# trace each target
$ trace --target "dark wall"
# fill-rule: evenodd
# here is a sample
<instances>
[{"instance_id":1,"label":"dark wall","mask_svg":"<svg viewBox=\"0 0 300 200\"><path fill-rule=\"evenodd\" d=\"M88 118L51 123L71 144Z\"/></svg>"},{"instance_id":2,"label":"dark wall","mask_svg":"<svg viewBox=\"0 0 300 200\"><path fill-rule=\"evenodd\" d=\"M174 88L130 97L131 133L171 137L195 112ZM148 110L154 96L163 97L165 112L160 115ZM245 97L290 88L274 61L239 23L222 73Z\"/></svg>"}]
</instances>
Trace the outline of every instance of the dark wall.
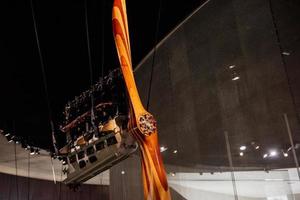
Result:
<instances>
[{"instance_id":1,"label":"dark wall","mask_svg":"<svg viewBox=\"0 0 300 200\"><path fill-rule=\"evenodd\" d=\"M295 1L287 1L273 0L273 14L268 0L257 0L245 1L231 0L221 1L211 0L163 43L158 49L156 54L150 99L150 111L154 113L158 120L160 140L161 144L168 146L170 150L177 149L179 153L175 156L168 152L165 153L165 162L169 164L191 167L199 165L220 166L228 166L228 160L224 132L228 133L234 162L237 167L263 167L268 166L275 167L294 166L294 159L266 163L256 152L249 152L247 158L240 158L238 150L240 145L254 142L260 145L260 154L269 148L283 149L290 145L289 138L283 116L286 112L292 128L292 132L295 142L300 140L299 112L297 110L300 106L293 103L299 103L299 71L298 65L300 57L297 51L299 47L299 31L296 21L300 16L295 7L300 5ZM142 98L146 104L150 78L151 56L135 73ZM287 65L283 63L274 24L276 23L283 45L289 45L285 51L291 52L289 56L283 56ZM239 76L239 80L233 81L232 78ZM272 14L276 17L275 23ZM230 69L233 64L235 68Z\"/></svg>"},{"instance_id":2,"label":"dark wall","mask_svg":"<svg viewBox=\"0 0 300 200\"><path fill-rule=\"evenodd\" d=\"M141 166L139 157L136 155L134 155L123 161L117 165L113 166L110 170L110 189L109 187L110 193L110 199L115 200L126 200L137 199L135 200L143 199L143 191L141 171ZM124 170L125 174L120 173Z\"/></svg>"},{"instance_id":3,"label":"dark wall","mask_svg":"<svg viewBox=\"0 0 300 200\"><path fill-rule=\"evenodd\" d=\"M109 200L109 186L91 185L82 185L76 193L63 184L58 183L54 185L54 182L44 180L34 179L29 179L25 177L18 177L10 175L4 174L0 174L0 200L84 200Z\"/></svg>"}]
</instances>

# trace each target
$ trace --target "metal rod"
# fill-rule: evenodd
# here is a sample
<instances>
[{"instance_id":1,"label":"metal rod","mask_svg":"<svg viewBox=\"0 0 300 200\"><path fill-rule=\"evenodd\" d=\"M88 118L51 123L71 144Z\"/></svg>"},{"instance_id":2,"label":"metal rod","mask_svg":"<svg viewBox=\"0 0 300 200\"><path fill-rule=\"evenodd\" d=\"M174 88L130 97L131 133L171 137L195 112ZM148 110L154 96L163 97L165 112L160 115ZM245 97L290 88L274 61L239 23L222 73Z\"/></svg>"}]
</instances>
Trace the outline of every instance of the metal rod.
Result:
<instances>
[{"instance_id":1,"label":"metal rod","mask_svg":"<svg viewBox=\"0 0 300 200\"><path fill-rule=\"evenodd\" d=\"M55 172L54 168L53 161L52 157L50 157L51 162L51 166L53 175L53 180L55 185L56 183L56 179Z\"/></svg>"},{"instance_id":2,"label":"metal rod","mask_svg":"<svg viewBox=\"0 0 300 200\"><path fill-rule=\"evenodd\" d=\"M299 179L300 179L299 163L298 160L295 149L294 144L294 143L291 130L287 114L285 113L283 114L287 130L289 137L291 147L294 159L296 166Z\"/></svg>"},{"instance_id":3,"label":"metal rod","mask_svg":"<svg viewBox=\"0 0 300 200\"><path fill-rule=\"evenodd\" d=\"M17 160L16 145L16 143L14 143L14 147L15 159L15 164L16 176L15 174L16 185L17 199L18 200L19 200L19 194L18 179L18 173Z\"/></svg>"},{"instance_id":4,"label":"metal rod","mask_svg":"<svg viewBox=\"0 0 300 200\"><path fill-rule=\"evenodd\" d=\"M231 176L233 187L234 196L235 200L238 200L238 196L237 191L235 178L234 171L233 163L232 159L231 154L230 144L227 131L224 131L224 133L226 144L227 154L230 167Z\"/></svg>"}]
</instances>

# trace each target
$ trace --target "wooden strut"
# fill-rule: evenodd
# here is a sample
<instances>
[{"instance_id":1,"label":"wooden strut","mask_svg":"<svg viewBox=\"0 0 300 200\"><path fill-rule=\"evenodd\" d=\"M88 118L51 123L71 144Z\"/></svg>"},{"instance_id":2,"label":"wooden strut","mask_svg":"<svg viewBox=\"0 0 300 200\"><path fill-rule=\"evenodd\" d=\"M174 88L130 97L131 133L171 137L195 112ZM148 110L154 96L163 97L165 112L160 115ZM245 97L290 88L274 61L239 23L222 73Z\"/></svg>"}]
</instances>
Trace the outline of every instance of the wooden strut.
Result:
<instances>
[{"instance_id":1,"label":"wooden strut","mask_svg":"<svg viewBox=\"0 0 300 200\"><path fill-rule=\"evenodd\" d=\"M143 106L139 96L134 77L132 68L131 55L130 42L127 17L126 6L125 0L114 0L113 6L112 17L113 32L116 46L123 76L125 81L127 91L129 96L130 106L130 120L128 125L129 130L133 130L132 133L135 138L138 142L140 147L142 158L141 157L144 192L144 200L169 200L171 199L168 185L165 171L159 148L156 122L154 118Z\"/></svg>"}]
</instances>

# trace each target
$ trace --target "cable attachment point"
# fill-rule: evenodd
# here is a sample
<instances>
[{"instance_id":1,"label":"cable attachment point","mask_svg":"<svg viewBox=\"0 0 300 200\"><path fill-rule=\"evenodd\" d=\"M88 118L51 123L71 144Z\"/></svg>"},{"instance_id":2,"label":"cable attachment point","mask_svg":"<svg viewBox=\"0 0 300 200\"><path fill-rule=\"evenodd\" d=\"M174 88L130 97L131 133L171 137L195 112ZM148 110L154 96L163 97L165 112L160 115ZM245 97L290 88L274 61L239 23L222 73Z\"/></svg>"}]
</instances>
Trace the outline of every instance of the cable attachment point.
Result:
<instances>
[{"instance_id":1,"label":"cable attachment point","mask_svg":"<svg viewBox=\"0 0 300 200\"><path fill-rule=\"evenodd\" d=\"M156 132L157 126L157 125L156 121L152 115L148 113L145 114L140 116L139 119L139 128L143 135L144 134L146 136L150 136L155 130Z\"/></svg>"}]
</instances>

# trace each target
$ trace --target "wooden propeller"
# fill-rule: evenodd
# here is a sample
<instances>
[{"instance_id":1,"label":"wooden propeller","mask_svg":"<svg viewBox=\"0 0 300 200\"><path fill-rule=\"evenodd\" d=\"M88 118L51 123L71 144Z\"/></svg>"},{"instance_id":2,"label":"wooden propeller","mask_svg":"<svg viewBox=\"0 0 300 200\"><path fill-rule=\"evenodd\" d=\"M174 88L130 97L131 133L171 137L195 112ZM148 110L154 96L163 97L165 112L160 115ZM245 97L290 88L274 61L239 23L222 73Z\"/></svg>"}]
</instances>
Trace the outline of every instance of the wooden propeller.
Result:
<instances>
[{"instance_id":1,"label":"wooden propeller","mask_svg":"<svg viewBox=\"0 0 300 200\"><path fill-rule=\"evenodd\" d=\"M125 0L114 0L112 15L112 21L114 37L119 59L129 98L130 104L130 113L129 130L131 130L140 147L142 158L142 170L144 190L144 196L146 200L170 200L170 194L163 162L160 153L160 149L158 144L158 140L156 122L154 118L143 106L139 96L134 77L132 68L131 55L130 42L127 17L126 6Z\"/></svg>"}]
</instances>

